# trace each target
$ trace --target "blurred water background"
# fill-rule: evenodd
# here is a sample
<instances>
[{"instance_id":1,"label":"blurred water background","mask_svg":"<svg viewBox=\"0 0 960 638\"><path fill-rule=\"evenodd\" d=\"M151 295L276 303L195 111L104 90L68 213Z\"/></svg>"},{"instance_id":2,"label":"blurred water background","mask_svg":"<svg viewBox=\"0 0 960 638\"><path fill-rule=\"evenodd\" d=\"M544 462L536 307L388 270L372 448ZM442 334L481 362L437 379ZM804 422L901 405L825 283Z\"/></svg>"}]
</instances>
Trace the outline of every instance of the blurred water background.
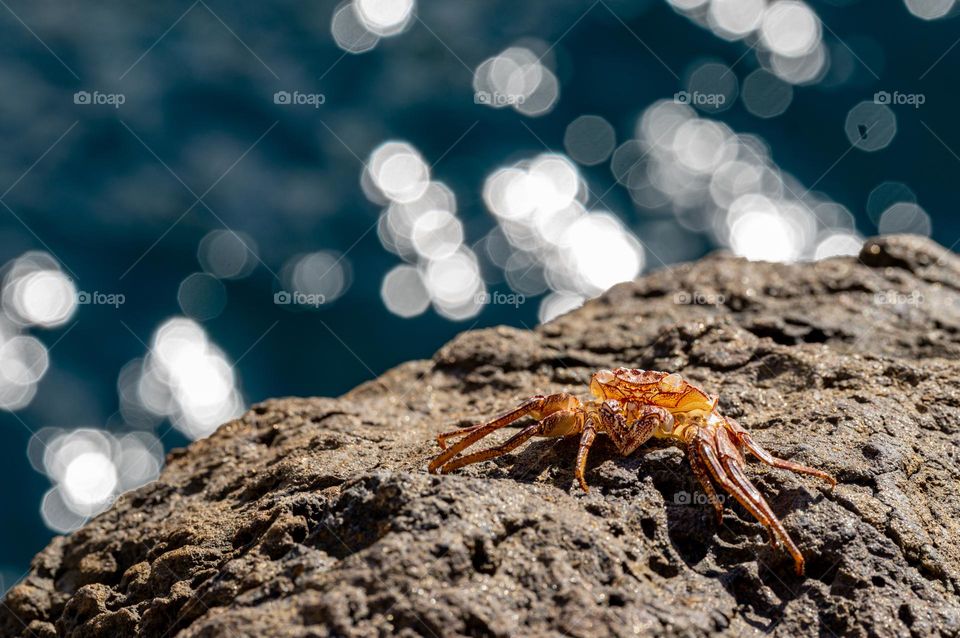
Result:
<instances>
[{"instance_id":1,"label":"blurred water background","mask_svg":"<svg viewBox=\"0 0 960 638\"><path fill-rule=\"evenodd\" d=\"M756 259L795 261L856 252L862 237L882 232L919 232L950 246L960 238L954 190L960 165L955 82L960 54L956 1L628 0L517 2L502 0L227 3L220 0L80 3L4 0L0 2L0 260L4 265L0 322L0 456L5 524L0 529L0 589L13 584L52 535L73 530L123 492L156 478L167 450L205 435L258 400L283 395L337 395L407 359L426 357L458 331L498 324L531 327L626 279L722 248ZM692 296L677 303L712 303Z\"/></svg>"}]
</instances>

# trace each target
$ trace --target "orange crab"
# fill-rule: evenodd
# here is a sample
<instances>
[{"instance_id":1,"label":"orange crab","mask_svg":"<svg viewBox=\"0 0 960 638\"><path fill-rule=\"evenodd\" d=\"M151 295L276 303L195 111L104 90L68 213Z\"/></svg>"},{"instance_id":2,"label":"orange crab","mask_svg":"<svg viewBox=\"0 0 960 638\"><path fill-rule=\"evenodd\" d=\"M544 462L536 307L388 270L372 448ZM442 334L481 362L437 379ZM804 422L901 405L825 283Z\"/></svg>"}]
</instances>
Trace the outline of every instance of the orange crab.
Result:
<instances>
[{"instance_id":1,"label":"orange crab","mask_svg":"<svg viewBox=\"0 0 960 638\"><path fill-rule=\"evenodd\" d=\"M488 422L440 434L437 441L443 451L429 463L429 472L447 473L464 466L504 455L534 436L557 437L580 434L575 475L584 491L589 491L584 476L588 452L598 433L607 434L624 457L652 437L667 439L686 451L692 469L717 513L718 522L722 519L723 505L714 488L714 482L731 495L768 530L774 548L780 540L794 559L797 575L803 575L804 558L769 505L744 472L744 454L748 451L768 465L818 477L835 486L836 480L825 472L773 456L758 444L735 420L721 415L717 407L718 400L675 373L620 368L599 371L592 376L590 390L595 399L583 402L567 393L531 397L512 410ZM491 433L527 415L538 420L497 447L455 458L459 453ZM447 449L447 440L461 439Z\"/></svg>"}]
</instances>

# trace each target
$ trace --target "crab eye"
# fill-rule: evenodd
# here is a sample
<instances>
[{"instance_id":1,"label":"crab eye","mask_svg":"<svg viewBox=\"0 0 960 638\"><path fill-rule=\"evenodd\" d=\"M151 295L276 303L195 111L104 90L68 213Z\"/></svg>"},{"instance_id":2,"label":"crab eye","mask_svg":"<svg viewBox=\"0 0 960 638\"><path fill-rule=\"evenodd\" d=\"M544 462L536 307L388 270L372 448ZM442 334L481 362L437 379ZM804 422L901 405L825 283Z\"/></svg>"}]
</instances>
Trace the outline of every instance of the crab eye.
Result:
<instances>
[{"instance_id":1,"label":"crab eye","mask_svg":"<svg viewBox=\"0 0 960 638\"><path fill-rule=\"evenodd\" d=\"M681 376L675 373L671 373L662 378L659 382L659 389L663 392L678 392L683 388L684 382Z\"/></svg>"},{"instance_id":2,"label":"crab eye","mask_svg":"<svg viewBox=\"0 0 960 638\"><path fill-rule=\"evenodd\" d=\"M595 373L594 377L599 383L606 384L611 382L614 380L615 376L613 372L609 370L601 370Z\"/></svg>"}]
</instances>

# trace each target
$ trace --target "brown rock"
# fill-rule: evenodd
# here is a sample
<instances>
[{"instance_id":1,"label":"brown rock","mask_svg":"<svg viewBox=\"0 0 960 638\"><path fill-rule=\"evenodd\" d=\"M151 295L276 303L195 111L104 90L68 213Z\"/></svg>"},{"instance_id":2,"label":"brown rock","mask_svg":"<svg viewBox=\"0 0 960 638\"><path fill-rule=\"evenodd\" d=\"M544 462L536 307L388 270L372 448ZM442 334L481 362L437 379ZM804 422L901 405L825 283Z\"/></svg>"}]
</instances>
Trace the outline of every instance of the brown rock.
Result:
<instances>
[{"instance_id":1,"label":"brown rock","mask_svg":"<svg viewBox=\"0 0 960 638\"><path fill-rule=\"evenodd\" d=\"M125 496L80 531L52 542L0 608L0 631L5 636L334 636L625 636L630 635L927 636L960 634L960 362L960 259L926 239L894 235L870 241L860 256L799 265L752 263L721 255L651 274L531 332L501 328L464 333L442 348L432 360L407 363L337 399L281 399L265 402L209 438L172 453L159 481ZM567 390L583 393L592 370L619 365L675 370L721 396L721 407L775 454L828 470L841 481L833 491L812 480L750 463L750 473L807 557L807 578L794 576L790 557L768 545L762 528L736 505L718 528L709 505L682 502L700 490L681 451L655 442L622 459L605 439L594 447L587 474L593 491L584 495L572 480L575 441L536 440L513 455L439 478L424 472L437 433L499 412L531 394Z\"/></svg>"}]
</instances>

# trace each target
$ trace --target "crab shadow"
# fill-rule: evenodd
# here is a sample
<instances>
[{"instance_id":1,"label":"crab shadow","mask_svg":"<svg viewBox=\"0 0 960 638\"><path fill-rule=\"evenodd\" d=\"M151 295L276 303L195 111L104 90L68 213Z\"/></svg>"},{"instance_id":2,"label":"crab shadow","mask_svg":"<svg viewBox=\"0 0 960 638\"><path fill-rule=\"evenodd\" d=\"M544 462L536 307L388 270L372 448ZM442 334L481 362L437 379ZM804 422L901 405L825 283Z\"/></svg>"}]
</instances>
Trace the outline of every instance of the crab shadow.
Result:
<instances>
[{"instance_id":1,"label":"crab shadow","mask_svg":"<svg viewBox=\"0 0 960 638\"><path fill-rule=\"evenodd\" d=\"M622 457L606 438L602 436L592 447L585 476L591 489L607 501L635 498L650 482L662 498L666 521L666 534L648 534L653 539L665 539L671 548L651 562L651 568L666 578L683 574L682 564L703 575L717 579L739 604L749 606L758 618L745 621L762 631L771 631L782 619L785 606L806 592L805 579L794 573L793 560L783 548L772 549L765 530L734 498L718 490L724 501L725 513L719 525L714 511L681 450L664 441L651 441L629 457ZM579 492L574 473L578 443L576 436L557 440L539 439L497 462L508 478L521 483L545 483L571 493ZM792 481L781 475L784 471L765 468L754 460L747 463L748 475L776 513L782 517L792 511L805 508L822 498L803 484L805 480ZM813 564L808 556L808 573L822 573L818 565ZM829 583L831 576L829 567L818 580ZM652 519L648 511L642 521ZM648 496L641 501L650 504Z\"/></svg>"}]
</instances>

